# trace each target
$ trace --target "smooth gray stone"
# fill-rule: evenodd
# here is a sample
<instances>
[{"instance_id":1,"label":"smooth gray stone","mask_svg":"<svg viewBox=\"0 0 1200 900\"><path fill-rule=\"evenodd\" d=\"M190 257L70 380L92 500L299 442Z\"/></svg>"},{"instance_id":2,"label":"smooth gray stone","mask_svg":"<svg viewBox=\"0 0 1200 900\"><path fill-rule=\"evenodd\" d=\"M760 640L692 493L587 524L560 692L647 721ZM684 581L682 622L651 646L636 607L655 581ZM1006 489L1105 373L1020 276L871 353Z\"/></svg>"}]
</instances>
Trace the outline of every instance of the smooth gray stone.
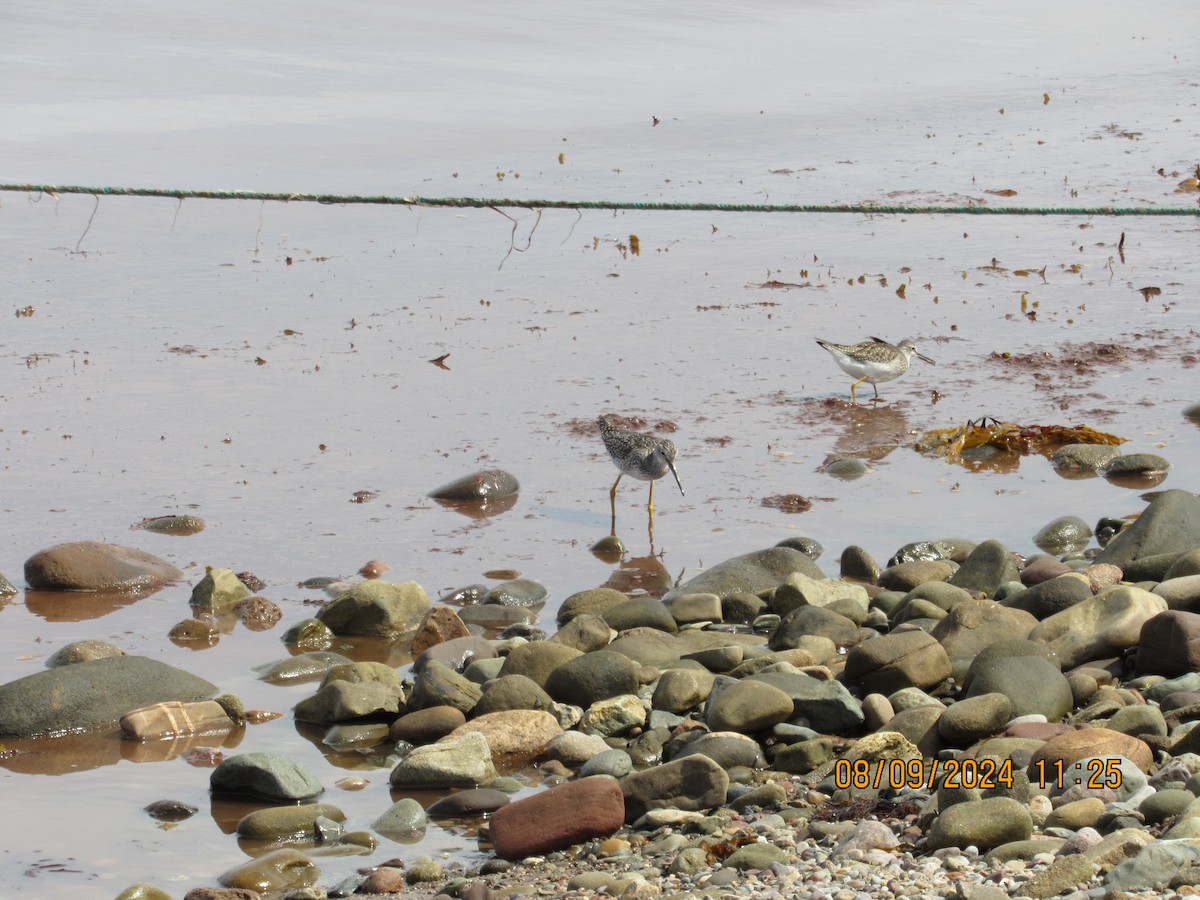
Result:
<instances>
[{"instance_id":1,"label":"smooth gray stone","mask_svg":"<svg viewBox=\"0 0 1200 900\"><path fill-rule=\"evenodd\" d=\"M308 800L320 795L325 790L306 768L280 753L270 752L254 752L228 757L215 768L210 777L210 788L215 793L247 794L273 800L288 801L299 801Z\"/></svg>"},{"instance_id":2,"label":"smooth gray stone","mask_svg":"<svg viewBox=\"0 0 1200 900\"><path fill-rule=\"evenodd\" d=\"M789 573L796 571L815 579L820 579L825 577L814 561L806 554L790 547L776 547L747 554L717 564L664 594L664 600L675 596L694 593L713 593L723 599L730 594L738 592L758 593L774 589Z\"/></svg>"},{"instance_id":3,"label":"smooth gray stone","mask_svg":"<svg viewBox=\"0 0 1200 900\"><path fill-rule=\"evenodd\" d=\"M35 673L0 686L0 737L27 737L85 731L114 725L130 710L170 701L196 701L213 697L219 690L212 683L156 660L138 656L122 656L80 662Z\"/></svg>"}]
</instances>

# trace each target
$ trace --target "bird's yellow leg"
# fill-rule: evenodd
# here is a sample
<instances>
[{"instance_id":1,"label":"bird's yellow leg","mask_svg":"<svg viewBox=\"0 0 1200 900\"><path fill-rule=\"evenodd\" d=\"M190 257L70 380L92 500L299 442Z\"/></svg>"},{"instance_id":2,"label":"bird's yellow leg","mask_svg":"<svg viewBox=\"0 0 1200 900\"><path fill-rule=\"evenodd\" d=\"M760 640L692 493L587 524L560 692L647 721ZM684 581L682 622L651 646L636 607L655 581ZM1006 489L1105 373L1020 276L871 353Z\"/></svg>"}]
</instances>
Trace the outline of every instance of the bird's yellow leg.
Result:
<instances>
[{"instance_id":1,"label":"bird's yellow leg","mask_svg":"<svg viewBox=\"0 0 1200 900\"><path fill-rule=\"evenodd\" d=\"M854 382L851 387L852 401L852 405L856 405L856 401L855 390L857 386L867 379L865 375L864 377L860 378Z\"/></svg>"},{"instance_id":2,"label":"bird's yellow leg","mask_svg":"<svg viewBox=\"0 0 1200 900\"><path fill-rule=\"evenodd\" d=\"M650 481L648 508L649 517L652 521L654 512L653 501L653 495L654 481Z\"/></svg>"},{"instance_id":3,"label":"bird's yellow leg","mask_svg":"<svg viewBox=\"0 0 1200 900\"><path fill-rule=\"evenodd\" d=\"M614 536L615 534L615 499L617 486L623 473L619 473L617 478L610 490L611 525L611 531Z\"/></svg>"}]
</instances>

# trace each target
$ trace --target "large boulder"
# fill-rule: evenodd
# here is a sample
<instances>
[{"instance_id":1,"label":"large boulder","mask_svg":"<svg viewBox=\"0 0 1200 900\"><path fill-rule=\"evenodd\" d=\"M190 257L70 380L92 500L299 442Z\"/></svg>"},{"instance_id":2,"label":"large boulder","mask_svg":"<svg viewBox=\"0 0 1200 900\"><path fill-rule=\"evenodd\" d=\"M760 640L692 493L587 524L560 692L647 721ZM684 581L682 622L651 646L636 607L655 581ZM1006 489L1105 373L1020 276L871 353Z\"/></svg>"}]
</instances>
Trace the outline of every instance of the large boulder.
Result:
<instances>
[{"instance_id":1,"label":"large boulder","mask_svg":"<svg viewBox=\"0 0 1200 900\"><path fill-rule=\"evenodd\" d=\"M1188 491L1175 489L1162 491L1133 523L1113 537L1100 553L1094 558L1094 563L1110 563L1126 571L1137 560L1143 557L1174 553L1181 554L1200 547L1200 497Z\"/></svg>"},{"instance_id":2,"label":"large boulder","mask_svg":"<svg viewBox=\"0 0 1200 900\"><path fill-rule=\"evenodd\" d=\"M336 635L390 636L417 628L431 607L424 589L413 581L400 583L380 580L361 582L340 595L317 613L317 618L330 628Z\"/></svg>"},{"instance_id":3,"label":"large boulder","mask_svg":"<svg viewBox=\"0 0 1200 900\"><path fill-rule=\"evenodd\" d=\"M32 591L119 591L148 592L182 577L182 571L173 565L145 551L114 544L91 541L81 541L56 545L38 552L26 560L24 567L26 583Z\"/></svg>"},{"instance_id":4,"label":"large boulder","mask_svg":"<svg viewBox=\"0 0 1200 900\"><path fill-rule=\"evenodd\" d=\"M209 682L156 660L138 656L121 656L85 661L41 671L0 686L0 737L30 737L86 731L115 725L130 710L170 701L193 701L211 698L217 693L217 687Z\"/></svg>"},{"instance_id":5,"label":"large boulder","mask_svg":"<svg viewBox=\"0 0 1200 900\"><path fill-rule=\"evenodd\" d=\"M662 599L667 600L676 596L699 593L712 593L723 599L732 594L745 592L755 594L776 588L791 572L798 572L814 579L823 579L824 575L813 560L803 552L792 548L779 546L729 559L715 565L666 593Z\"/></svg>"}]
</instances>

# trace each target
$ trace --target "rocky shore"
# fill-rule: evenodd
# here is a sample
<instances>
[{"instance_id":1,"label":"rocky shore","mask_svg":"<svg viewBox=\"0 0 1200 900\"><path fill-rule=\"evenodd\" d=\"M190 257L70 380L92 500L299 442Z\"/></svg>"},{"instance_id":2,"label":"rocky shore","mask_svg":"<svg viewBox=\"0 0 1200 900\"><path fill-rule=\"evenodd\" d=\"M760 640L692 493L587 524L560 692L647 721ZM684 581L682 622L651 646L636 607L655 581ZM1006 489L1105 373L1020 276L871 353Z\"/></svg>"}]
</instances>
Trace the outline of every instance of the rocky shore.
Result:
<instances>
[{"instance_id":1,"label":"rocky shore","mask_svg":"<svg viewBox=\"0 0 1200 900\"><path fill-rule=\"evenodd\" d=\"M543 896L859 898L1170 897L1200 894L1200 677L1200 498L1176 489L1158 494L1135 522L1108 524L1102 548L1082 549L1092 529L1076 520L1057 520L1038 539L1059 552L1020 559L996 541L908 544L883 566L858 547L841 552L839 578L827 578L813 561L821 548L803 538L723 562L656 599L598 587L563 601L553 635L534 627L541 586L519 578L486 594L467 589L432 605L420 585L376 579L350 586L284 636L298 651L264 678L321 680L293 710L296 720L323 726L329 747L386 748L392 767L376 820L354 821L325 793L329 785L284 754L244 753L226 756L210 770L210 791L262 804L237 825L237 838L265 842L266 852L185 895L200 898L392 896L478 898ZM83 642L40 673L0 686L0 735L6 739L119 727L129 741L177 740L253 726L255 716L210 682L97 642ZM178 575L159 560L90 544L79 551L100 556L73 568L70 547L45 550L26 564L26 581L68 591L77 572L100 570L140 591ZM229 570L211 569L193 591L193 618L178 633L202 641L216 610L269 629L278 619L266 601ZM484 863L421 857L355 866L355 855L374 851L380 836L419 835L432 820L479 834ZM413 637L412 671L350 660L324 648L339 633ZM164 884L125 888L121 899L176 897ZM150 815L182 818L194 812L166 800ZM427 807L402 794L432 789L445 797Z\"/></svg>"}]
</instances>

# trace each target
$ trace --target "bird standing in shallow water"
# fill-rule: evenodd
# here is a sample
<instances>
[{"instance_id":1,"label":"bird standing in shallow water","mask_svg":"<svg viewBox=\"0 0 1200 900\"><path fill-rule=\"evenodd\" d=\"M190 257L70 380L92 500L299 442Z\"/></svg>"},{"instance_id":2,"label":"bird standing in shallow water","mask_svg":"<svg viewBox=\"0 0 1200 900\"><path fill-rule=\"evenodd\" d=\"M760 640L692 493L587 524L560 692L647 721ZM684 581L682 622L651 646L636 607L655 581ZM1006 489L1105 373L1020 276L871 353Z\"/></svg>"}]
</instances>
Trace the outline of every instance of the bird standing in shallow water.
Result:
<instances>
[{"instance_id":1,"label":"bird standing in shallow water","mask_svg":"<svg viewBox=\"0 0 1200 900\"><path fill-rule=\"evenodd\" d=\"M610 491L610 500L613 530L615 534L615 494L621 477L627 474L635 478L650 482L648 511L652 529L653 515L653 482L671 471L683 496L683 490L674 466L677 449L671 440L658 438L652 435L613 428L603 415L597 421L606 450L619 473Z\"/></svg>"},{"instance_id":2,"label":"bird standing in shallow water","mask_svg":"<svg viewBox=\"0 0 1200 900\"><path fill-rule=\"evenodd\" d=\"M936 364L933 360L917 351L912 340L905 338L897 345L893 345L875 336L868 341L852 345L843 345L817 339L817 343L831 354L842 370L856 379L851 386L852 404L856 404L855 388L864 381L871 383L875 392L874 399L879 399L877 384L898 378L908 370L911 358L915 356L931 364Z\"/></svg>"}]
</instances>

